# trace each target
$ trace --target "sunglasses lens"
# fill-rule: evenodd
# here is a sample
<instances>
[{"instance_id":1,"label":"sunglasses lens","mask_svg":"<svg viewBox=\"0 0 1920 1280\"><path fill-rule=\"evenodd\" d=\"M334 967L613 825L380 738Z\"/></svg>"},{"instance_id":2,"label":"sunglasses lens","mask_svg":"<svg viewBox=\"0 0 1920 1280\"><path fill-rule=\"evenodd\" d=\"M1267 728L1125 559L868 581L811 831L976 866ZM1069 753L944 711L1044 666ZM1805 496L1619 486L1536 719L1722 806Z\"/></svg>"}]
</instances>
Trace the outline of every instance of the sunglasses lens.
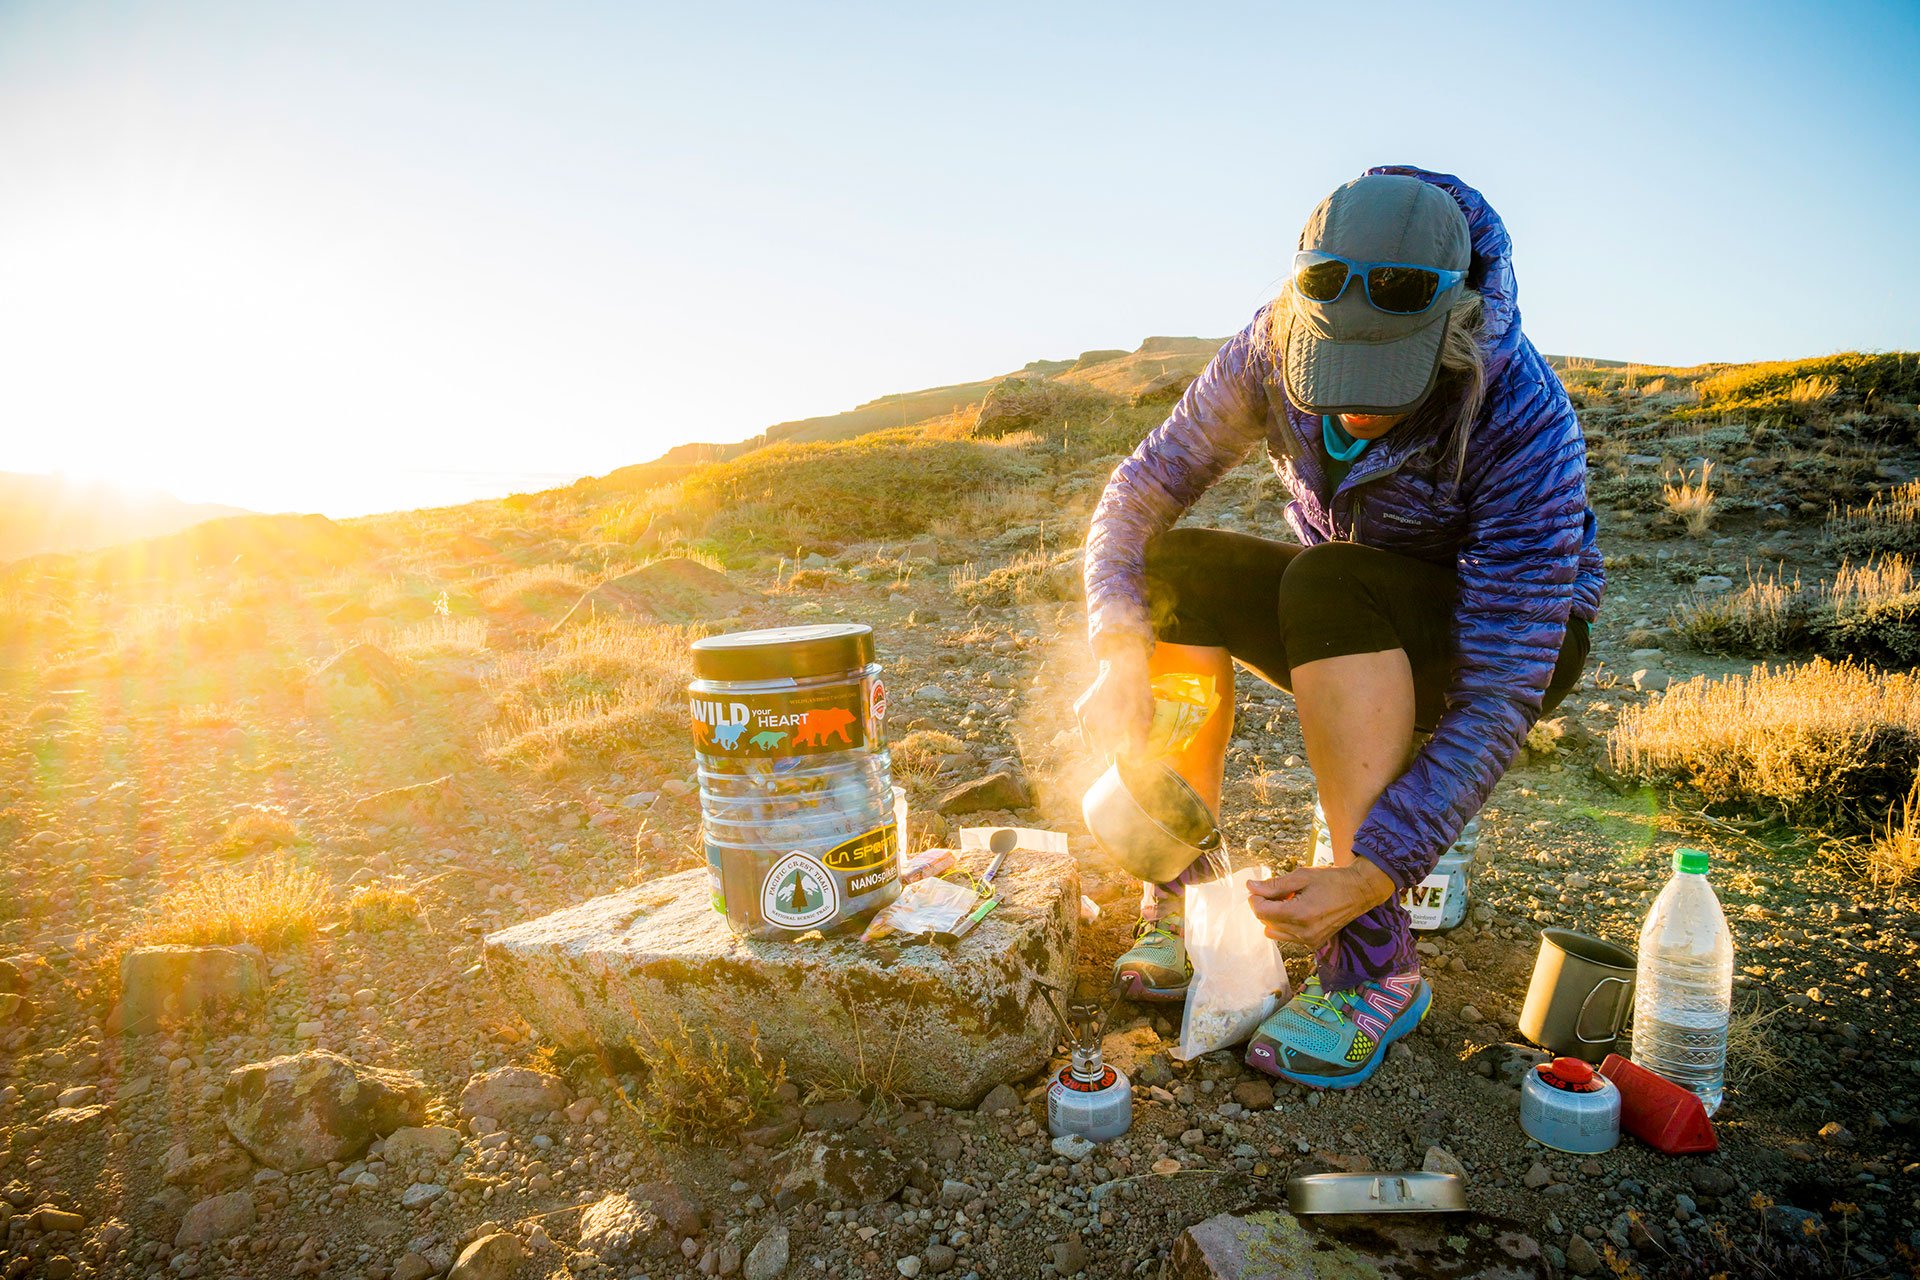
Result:
<instances>
[{"instance_id":1,"label":"sunglasses lens","mask_svg":"<svg viewBox=\"0 0 1920 1280\"><path fill-rule=\"evenodd\" d=\"M1413 314L1424 310L1433 302L1438 286L1438 275L1424 267L1374 267L1368 273L1369 296L1374 306L1383 311L1401 314Z\"/></svg>"},{"instance_id":2,"label":"sunglasses lens","mask_svg":"<svg viewBox=\"0 0 1920 1280\"><path fill-rule=\"evenodd\" d=\"M1310 258L1303 257L1295 263L1295 287L1300 294L1310 300L1318 302L1330 302L1339 297L1348 279L1348 266L1342 261Z\"/></svg>"}]
</instances>

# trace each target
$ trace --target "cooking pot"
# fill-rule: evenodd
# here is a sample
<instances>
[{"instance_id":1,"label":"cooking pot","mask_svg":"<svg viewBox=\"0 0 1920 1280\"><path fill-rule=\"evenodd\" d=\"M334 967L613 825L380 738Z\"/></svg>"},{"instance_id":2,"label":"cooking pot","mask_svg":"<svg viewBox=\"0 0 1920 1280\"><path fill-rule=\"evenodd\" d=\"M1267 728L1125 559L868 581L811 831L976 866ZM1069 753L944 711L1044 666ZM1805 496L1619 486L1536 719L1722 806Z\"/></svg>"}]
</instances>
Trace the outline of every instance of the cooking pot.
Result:
<instances>
[{"instance_id":1,"label":"cooking pot","mask_svg":"<svg viewBox=\"0 0 1920 1280\"><path fill-rule=\"evenodd\" d=\"M1223 840L1214 815L1194 789L1163 760L1138 762L1116 761L1084 795L1082 809L1086 825L1100 847L1137 878L1153 882L1171 882L1196 861L1218 851Z\"/></svg>"}]
</instances>

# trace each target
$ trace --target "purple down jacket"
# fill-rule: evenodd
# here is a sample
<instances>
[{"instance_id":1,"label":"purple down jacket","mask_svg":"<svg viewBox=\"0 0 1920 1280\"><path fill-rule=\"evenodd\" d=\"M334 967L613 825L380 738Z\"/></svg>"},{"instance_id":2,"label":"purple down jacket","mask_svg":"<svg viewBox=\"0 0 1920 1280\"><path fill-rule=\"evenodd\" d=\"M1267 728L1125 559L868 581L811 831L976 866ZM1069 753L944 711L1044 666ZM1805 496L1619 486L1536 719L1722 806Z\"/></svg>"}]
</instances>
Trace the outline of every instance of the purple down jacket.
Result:
<instances>
[{"instance_id":1,"label":"purple down jacket","mask_svg":"<svg viewBox=\"0 0 1920 1280\"><path fill-rule=\"evenodd\" d=\"M1388 873L1399 889L1419 882L1488 797L1536 718L1571 615L1594 620L1605 582L1593 515L1586 501L1584 438L1563 386L1521 331L1508 232L1481 195L1454 177L1398 166L1370 171L1413 175L1447 190L1467 214L1474 248L1467 282L1482 293L1490 385L1458 486L1438 441L1390 433L1364 453L1328 500L1317 445L1321 426L1287 402L1277 361L1256 339L1262 317L1228 340L1170 414L1115 470L1094 513L1084 558L1091 638L1097 653L1125 634L1151 635L1144 599L1143 552L1150 538L1169 528L1210 486L1262 441L1293 498L1284 514L1302 545L1345 539L1456 567L1460 588L1456 618L1457 658L1445 713L1409 769L1384 792L1355 836L1354 849Z\"/></svg>"}]
</instances>

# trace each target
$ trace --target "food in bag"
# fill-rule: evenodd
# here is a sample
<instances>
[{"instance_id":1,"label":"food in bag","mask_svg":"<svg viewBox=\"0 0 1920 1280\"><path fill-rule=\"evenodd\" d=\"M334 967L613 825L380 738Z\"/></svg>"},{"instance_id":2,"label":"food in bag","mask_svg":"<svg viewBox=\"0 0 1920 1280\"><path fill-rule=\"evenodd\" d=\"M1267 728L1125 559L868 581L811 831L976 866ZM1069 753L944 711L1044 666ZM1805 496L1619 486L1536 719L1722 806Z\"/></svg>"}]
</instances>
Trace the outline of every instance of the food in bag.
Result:
<instances>
[{"instance_id":1,"label":"food in bag","mask_svg":"<svg viewBox=\"0 0 1920 1280\"><path fill-rule=\"evenodd\" d=\"M1153 718L1145 748L1147 757L1158 757L1178 753L1186 748L1221 702L1214 677L1195 673L1168 672L1153 677L1150 683L1153 699Z\"/></svg>"},{"instance_id":2,"label":"food in bag","mask_svg":"<svg viewBox=\"0 0 1920 1280\"><path fill-rule=\"evenodd\" d=\"M1217 879L1185 886L1184 940L1193 969L1175 1056L1184 1061L1245 1041L1291 994L1282 957L1248 902L1248 883L1271 874L1264 868L1246 868Z\"/></svg>"}]
</instances>

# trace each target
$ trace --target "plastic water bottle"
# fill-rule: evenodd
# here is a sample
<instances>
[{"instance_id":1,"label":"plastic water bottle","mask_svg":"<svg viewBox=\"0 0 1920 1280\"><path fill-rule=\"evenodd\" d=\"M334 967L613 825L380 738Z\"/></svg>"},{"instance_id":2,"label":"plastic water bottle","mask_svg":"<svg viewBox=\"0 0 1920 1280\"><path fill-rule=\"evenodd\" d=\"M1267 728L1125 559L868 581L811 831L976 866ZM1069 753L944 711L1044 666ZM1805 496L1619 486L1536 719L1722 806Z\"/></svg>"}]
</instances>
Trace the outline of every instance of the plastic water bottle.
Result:
<instances>
[{"instance_id":1,"label":"plastic water bottle","mask_svg":"<svg viewBox=\"0 0 1920 1280\"><path fill-rule=\"evenodd\" d=\"M1706 875L1709 863L1706 853L1685 848L1674 851L1674 874L1653 904L1640 934L1632 1041L1632 1060L1700 1096L1709 1116L1719 1108L1724 1094L1724 1074L1731 1006L1734 947L1722 909Z\"/></svg>"}]
</instances>

